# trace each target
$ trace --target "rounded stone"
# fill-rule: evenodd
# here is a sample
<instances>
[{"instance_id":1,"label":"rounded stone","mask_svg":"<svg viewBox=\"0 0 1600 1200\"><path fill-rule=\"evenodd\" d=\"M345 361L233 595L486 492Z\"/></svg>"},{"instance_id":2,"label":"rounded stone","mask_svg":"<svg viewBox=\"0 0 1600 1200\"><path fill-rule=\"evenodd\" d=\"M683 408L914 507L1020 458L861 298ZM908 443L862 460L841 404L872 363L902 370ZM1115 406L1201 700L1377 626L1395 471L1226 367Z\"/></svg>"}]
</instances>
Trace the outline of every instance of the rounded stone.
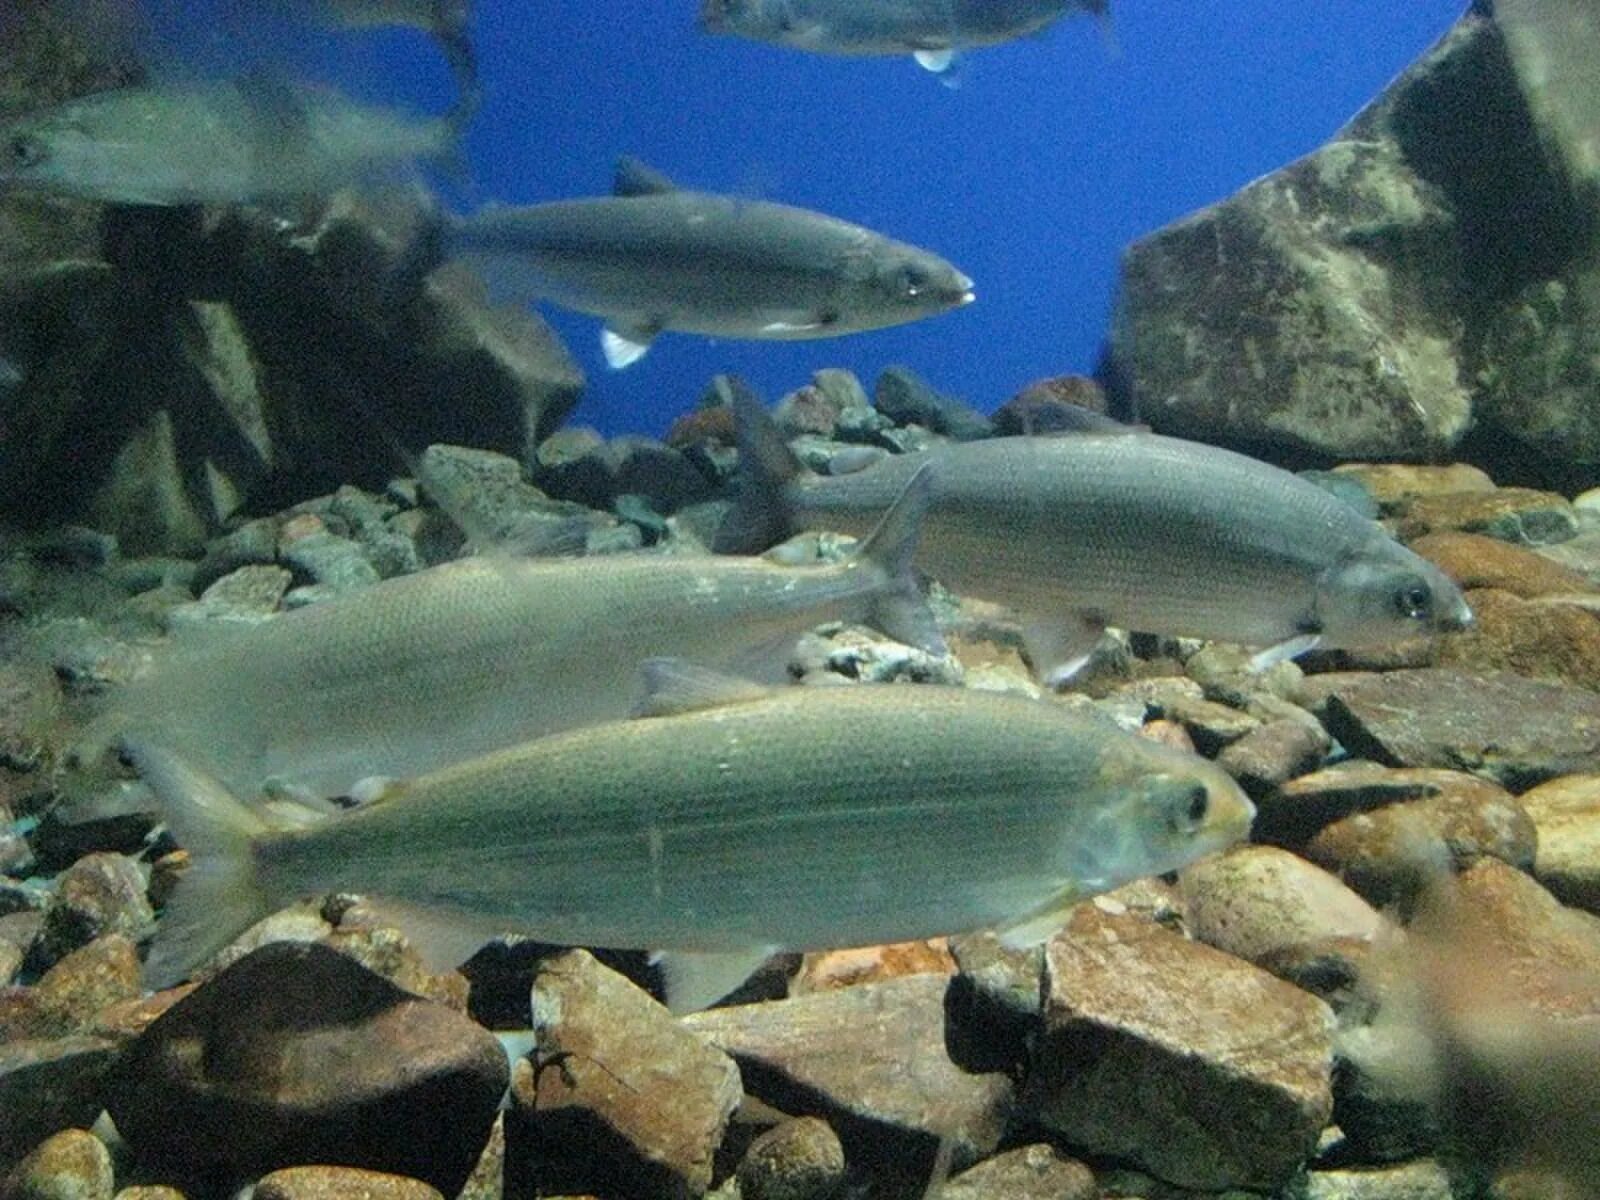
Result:
<instances>
[{"instance_id":1,"label":"rounded stone","mask_svg":"<svg viewBox=\"0 0 1600 1200\"><path fill-rule=\"evenodd\" d=\"M137 864L121 854L93 853L77 861L60 876L52 902L46 912L43 935L46 957L55 959L106 934L117 933L134 939L143 935L154 921L154 913L147 898L145 879Z\"/></svg>"},{"instance_id":2,"label":"rounded stone","mask_svg":"<svg viewBox=\"0 0 1600 1200\"><path fill-rule=\"evenodd\" d=\"M280 1169L263 1177L256 1185L253 1200L441 1200L441 1193L429 1185L415 1179L354 1168L325 1166L305 1166Z\"/></svg>"},{"instance_id":3,"label":"rounded stone","mask_svg":"<svg viewBox=\"0 0 1600 1200\"><path fill-rule=\"evenodd\" d=\"M102 1142L87 1130L69 1129L51 1136L32 1151L9 1173L0 1194L3 1200L112 1200L114 1181L109 1152Z\"/></svg>"},{"instance_id":4,"label":"rounded stone","mask_svg":"<svg viewBox=\"0 0 1600 1200\"><path fill-rule=\"evenodd\" d=\"M741 1162L737 1172L743 1200L821 1200L832 1195L844 1178L845 1156L839 1139L827 1122L815 1117L801 1117L783 1122L757 1137Z\"/></svg>"}]
</instances>

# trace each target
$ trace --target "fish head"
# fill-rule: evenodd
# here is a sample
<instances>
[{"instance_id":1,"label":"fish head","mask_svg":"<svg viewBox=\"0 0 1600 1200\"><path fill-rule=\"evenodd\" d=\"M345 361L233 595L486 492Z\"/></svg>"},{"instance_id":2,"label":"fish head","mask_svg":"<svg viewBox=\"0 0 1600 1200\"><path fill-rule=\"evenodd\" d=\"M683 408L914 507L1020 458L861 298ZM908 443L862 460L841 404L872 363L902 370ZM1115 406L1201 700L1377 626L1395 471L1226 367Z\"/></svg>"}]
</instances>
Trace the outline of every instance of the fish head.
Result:
<instances>
[{"instance_id":1,"label":"fish head","mask_svg":"<svg viewBox=\"0 0 1600 1200\"><path fill-rule=\"evenodd\" d=\"M975 299L972 280L938 255L905 243L874 237L868 244L858 247L853 261L847 264L840 277L840 293L836 298L842 326L858 330L875 329L913 321L968 304Z\"/></svg>"},{"instance_id":2,"label":"fish head","mask_svg":"<svg viewBox=\"0 0 1600 1200\"><path fill-rule=\"evenodd\" d=\"M700 15L700 26L705 32L733 34L754 39L777 42L793 42L803 34L802 24L791 10L791 0L703 0Z\"/></svg>"},{"instance_id":3,"label":"fish head","mask_svg":"<svg viewBox=\"0 0 1600 1200\"><path fill-rule=\"evenodd\" d=\"M1473 614L1459 587L1442 570L1379 532L1363 550L1329 567L1318 582L1314 626L1326 647L1345 647L1381 644L1415 637L1464 630L1473 624Z\"/></svg>"},{"instance_id":4,"label":"fish head","mask_svg":"<svg viewBox=\"0 0 1600 1200\"><path fill-rule=\"evenodd\" d=\"M107 195L117 196L119 176L134 174L139 168L137 146L131 154L118 139L96 136L91 123L75 120L71 105L42 114L20 118L0 128L0 188L19 187L46 190L94 199Z\"/></svg>"},{"instance_id":5,"label":"fish head","mask_svg":"<svg viewBox=\"0 0 1600 1200\"><path fill-rule=\"evenodd\" d=\"M1214 762L1131 735L1106 746L1100 767L1091 828L1078 828L1069 854L1084 856L1070 867L1077 878L1108 888L1131 880L1174 870L1247 838L1256 808L1232 778ZM1072 803L1091 799L1080 795Z\"/></svg>"}]
</instances>

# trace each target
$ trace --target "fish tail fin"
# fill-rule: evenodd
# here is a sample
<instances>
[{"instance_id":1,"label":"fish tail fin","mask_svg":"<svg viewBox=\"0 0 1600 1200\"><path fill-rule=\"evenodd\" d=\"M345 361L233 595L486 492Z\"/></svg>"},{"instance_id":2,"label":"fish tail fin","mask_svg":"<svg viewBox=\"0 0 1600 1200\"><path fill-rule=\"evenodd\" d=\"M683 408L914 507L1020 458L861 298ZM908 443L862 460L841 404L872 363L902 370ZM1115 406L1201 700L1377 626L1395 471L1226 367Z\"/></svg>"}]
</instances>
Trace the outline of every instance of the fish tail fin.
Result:
<instances>
[{"instance_id":1,"label":"fish tail fin","mask_svg":"<svg viewBox=\"0 0 1600 1200\"><path fill-rule=\"evenodd\" d=\"M805 471L755 394L735 388L732 401L739 452L738 492L733 506L717 531L712 548L719 553L758 553L796 533L795 517L786 495L786 486Z\"/></svg>"},{"instance_id":2,"label":"fish tail fin","mask_svg":"<svg viewBox=\"0 0 1600 1200\"><path fill-rule=\"evenodd\" d=\"M895 501L857 551L856 560L879 574L881 586L872 593L866 616L872 625L895 639L939 655L949 652L914 571L914 557L931 497L934 469L932 463L924 463L912 476Z\"/></svg>"},{"instance_id":3,"label":"fish tail fin","mask_svg":"<svg viewBox=\"0 0 1600 1200\"><path fill-rule=\"evenodd\" d=\"M158 990L180 981L272 909L271 901L259 885L255 864L254 840L269 831L267 825L212 777L165 748L140 738L124 737L122 749L157 797L162 814L176 839L190 855L190 864L162 912L144 969L147 985Z\"/></svg>"}]
</instances>

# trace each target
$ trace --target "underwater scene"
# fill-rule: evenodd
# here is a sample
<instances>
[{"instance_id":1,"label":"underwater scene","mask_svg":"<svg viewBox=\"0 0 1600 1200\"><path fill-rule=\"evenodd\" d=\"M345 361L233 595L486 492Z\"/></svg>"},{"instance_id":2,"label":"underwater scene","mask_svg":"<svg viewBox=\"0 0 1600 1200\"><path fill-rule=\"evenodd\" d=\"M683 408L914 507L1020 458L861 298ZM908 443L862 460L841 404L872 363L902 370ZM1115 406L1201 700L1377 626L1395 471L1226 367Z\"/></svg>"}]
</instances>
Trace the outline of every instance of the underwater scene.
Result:
<instances>
[{"instance_id":1,"label":"underwater scene","mask_svg":"<svg viewBox=\"0 0 1600 1200\"><path fill-rule=\"evenodd\" d=\"M1251 0L675 0L0 0L0 1200L1600 1200L1600 2L1419 0L1296 7Z\"/></svg>"}]
</instances>

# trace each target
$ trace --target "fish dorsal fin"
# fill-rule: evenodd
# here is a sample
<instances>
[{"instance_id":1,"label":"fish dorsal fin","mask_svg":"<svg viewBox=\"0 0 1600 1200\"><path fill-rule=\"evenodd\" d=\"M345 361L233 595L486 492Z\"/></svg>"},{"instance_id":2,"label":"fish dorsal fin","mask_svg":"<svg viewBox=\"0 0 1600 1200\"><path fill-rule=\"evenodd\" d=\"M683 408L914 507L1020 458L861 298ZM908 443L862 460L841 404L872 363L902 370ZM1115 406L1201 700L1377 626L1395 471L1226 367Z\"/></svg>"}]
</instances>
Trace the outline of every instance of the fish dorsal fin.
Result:
<instances>
[{"instance_id":1,"label":"fish dorsal fin","mask_svg":"<svg viewBox=\"0 0 1600 1200\"><path fill-rule=\"evenodd\" d=\"M609 324L601 330L602 353L610 369L620 370L632 365L644 357L660 328L659 323L621 324Z\"/></svg>"},{"instance_id":2,"label":"fish dorsal fin","mask_svg":"<svg viewBox=\"0 0 1600 1200\"><path fill-rule=\"evenodd\" d=\"M631 156L623 156L617 160L613 183L613 195L619 197L635 197L665 194L679 190L670 178L658 170Z\"/></svg>"},{"instance_id":3,"label":"fish dorsal fin","mask_svg":"<svg viewBox=\"0 0 1600 1200\"><path fill-rule=\"evenodd\" d=\"M682 1014L706 1008L727 996L741 985L776 951L777 947L759 947L751 949L717 952L660 951L651 956L651 962L661 971L666 1005L674 1014Z\"/></svg>"},{"instance_id":4,"label":"fish dorsal fin","mask_svg":"<svg viewBox=\"0 0 1600 1200\"><path fill-rule=\"evenodd\" d=\"M950 70L956 61L956 52L948 47L938 49L924 49L915 51L913 57L922 68L932 73L941 74Z\"/></svg>"},{"instance_id":5,"label":"fish dorsal fin","mask_svg":"<svg viewBox=\"0 0 1600 1200\"><path fill-rule=\"evenodd\" d=\"M645 660L641 669L646 693L632 714L638 718L669 716L752 702L770 695L769 689L744 679L728 675L675 658L659 657Z\"/></svg>"},{"instance_id":6,"label":"fish dorsal fin","mask_svg":"<svg viewBox=\"0 0 1600 1200\"><path fill-rule=\"evenodd\" d=\"M1030 430L1032 436L1069 436L1083 434L1134 434L1142 431L1138 428L1083 406L1069 403L1051 405L1048 411L1049 428L1044 430Z\"/></svg>"}]
</instances>

